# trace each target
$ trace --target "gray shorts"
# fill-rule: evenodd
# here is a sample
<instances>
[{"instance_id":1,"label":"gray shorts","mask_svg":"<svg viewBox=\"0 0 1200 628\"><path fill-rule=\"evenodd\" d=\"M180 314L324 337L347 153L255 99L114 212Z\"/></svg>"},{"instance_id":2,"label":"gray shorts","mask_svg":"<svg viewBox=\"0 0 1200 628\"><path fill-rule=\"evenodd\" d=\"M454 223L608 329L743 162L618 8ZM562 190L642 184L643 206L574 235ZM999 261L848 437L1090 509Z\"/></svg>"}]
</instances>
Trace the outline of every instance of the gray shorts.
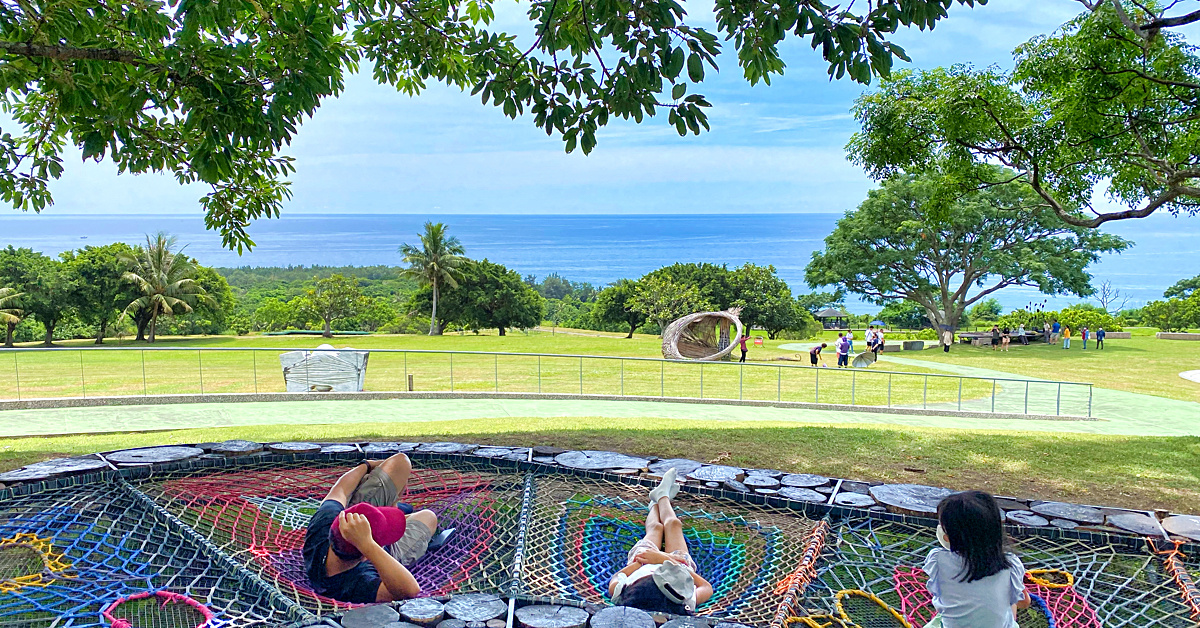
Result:
<instances>
[{"instance_id":1,"label":"gray shorts","mask_svg":"<svg viewBox=\"0 0 1200 628\"><path fill-rule=\"evenodd\" d=\"M381 467L378 466L363 477L351 496L349 505L365 502L378 507L395 507L399 499L399 492L391 478ZM407 567L416 563L426 552L433 533L425 523L408 517L404 536L399 540L387 547L388 551L398 562Z\"/></svg>"}]
</instances>

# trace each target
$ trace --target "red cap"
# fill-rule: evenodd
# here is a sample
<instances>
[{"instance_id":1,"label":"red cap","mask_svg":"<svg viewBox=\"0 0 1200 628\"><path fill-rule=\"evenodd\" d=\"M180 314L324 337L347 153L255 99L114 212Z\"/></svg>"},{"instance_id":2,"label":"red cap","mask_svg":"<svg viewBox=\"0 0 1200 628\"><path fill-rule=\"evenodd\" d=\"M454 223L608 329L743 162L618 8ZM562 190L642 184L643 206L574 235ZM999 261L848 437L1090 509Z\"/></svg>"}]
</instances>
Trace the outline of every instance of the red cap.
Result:
<instances>
[{"instance_id":1,"label":"red cap","mask_svg":"<svg viewBox=\"0 0 1200 628\"><path fill-rule=\"evenodd\" d=\"M344 510L345 514L357 513L366 517L370 525L372 538L380 547L385 547L400 540L406 529L406 518L404 512L395 507L377 507L367 503L358 503ZM340 517L335 519L331 527L331 539L335 549L342 554L359 554L357 548L351 543L342 537L340 530Z\"/></svg>"}]
</instances>

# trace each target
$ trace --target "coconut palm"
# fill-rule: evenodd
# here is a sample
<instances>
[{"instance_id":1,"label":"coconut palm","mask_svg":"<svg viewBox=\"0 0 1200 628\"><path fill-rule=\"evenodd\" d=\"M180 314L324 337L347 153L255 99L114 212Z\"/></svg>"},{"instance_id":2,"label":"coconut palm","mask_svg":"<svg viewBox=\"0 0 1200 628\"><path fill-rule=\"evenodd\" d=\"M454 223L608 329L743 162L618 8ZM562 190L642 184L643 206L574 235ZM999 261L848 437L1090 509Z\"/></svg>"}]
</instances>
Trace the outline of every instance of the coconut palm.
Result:
<instances>
[{"instance_id":1,"label":"coconut palm","mask_svg":"<svg viewBox=\"0 0 1200 628\"><path fill-rule=\"evenodd\" d=\"M0 323L3 323L6 327L5 347L12 347L13 333L16 326L24 315L24 312L18 306L18 302L23 293L17 292L14 288L4 287L0 287Z\"/></svg>"},{"instance_id":2,"label":"coconut palm","mask_svg":"<svg viewBox=\"0 0 1200 628\"><path fill-rule=\"evenodd\" d=\"M123 278L131 283L141 295L130 303L121 316L136 315L140 312L150 312L148 343L154 343L158 316L189 313L197 302L211 302L212 300L194 278L197 271L195 263L182 253L183 249L173 251L178 239L163 232L158 232L154 236L146 235L146 245L137 247L123 257L123 261L133 270L124 273Z\"/></svg>"},{"instance_id":3,"label":"coconut palm","mask_svg":"<svg viewBox=\"0 0 1200 628\"><path fill-rule=\"evenodd\" d=\"M429 335L440 335L441 329L438 323L437 312L439 292L442 285L455 289L461 266L468 260L464 257L465 251L457 237L447 236L445 224L426 222L424 226L425 231L420 237L422 248L404 243L399 249L405 263L410 266L402 271L405 276L415 279L422 285L429 285L432 289L432 306L431 325Z\"/></svg>"}]
</instances>

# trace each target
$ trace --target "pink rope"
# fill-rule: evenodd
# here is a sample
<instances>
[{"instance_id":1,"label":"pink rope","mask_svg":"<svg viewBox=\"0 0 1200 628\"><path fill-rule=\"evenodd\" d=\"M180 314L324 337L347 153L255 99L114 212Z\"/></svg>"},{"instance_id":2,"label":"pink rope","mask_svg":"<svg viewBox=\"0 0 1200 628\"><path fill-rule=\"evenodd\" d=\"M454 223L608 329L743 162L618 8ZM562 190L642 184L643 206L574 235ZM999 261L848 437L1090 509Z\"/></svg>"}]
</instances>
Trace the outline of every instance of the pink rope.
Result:
<instances>
[{"instance_id":1,"label":"pink rope","mask_svg":"<svg viewBox=\"0 0 1200 628\"><path fill-rule=\"evenodd\" d=\"M131 622L123 618L114 618L111 613L115 608L124 603L148 598L154 596L163 598L162 606L172 603L182 603L193 607L204 616L204 621L195 628L207 628L214 618L212 611L202 604L185 595L168 591L147 591L120 598L102 610L102 617L109 622L113 628L134 628Z\"/></svg>"}]
</instances>

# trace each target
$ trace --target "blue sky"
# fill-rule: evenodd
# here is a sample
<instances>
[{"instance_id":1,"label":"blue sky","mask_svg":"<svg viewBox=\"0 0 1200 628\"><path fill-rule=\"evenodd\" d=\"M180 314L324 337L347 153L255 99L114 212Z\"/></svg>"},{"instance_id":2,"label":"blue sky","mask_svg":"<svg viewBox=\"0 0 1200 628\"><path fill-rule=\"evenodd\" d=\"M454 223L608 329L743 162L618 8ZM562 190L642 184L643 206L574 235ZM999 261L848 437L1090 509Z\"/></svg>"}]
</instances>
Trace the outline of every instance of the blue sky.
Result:
<instances>
[{"instance_id":1,"label":"blue sky","mask_svg":"<svg viewBox=\"0 0 1200 628\"><path fill-rule=\"evenodd\" d=\"M292 176L294 196L285 213L633 213L637 214L700 213L839 212L856 206L872 183L844 157L843 147L856 126L847 111L864 88L847 80L829 82L822 60L802 42L791 38L785 48L786 74L768 85L748 86L730 51L720 57L721 71L698 89L715 105L709 113L713 132L681 139L661 116L638 125L619 121L608 126L591 156L563 154L561 142L534 127L530 117L511 120L467 94L438 84L414 99L374 83L367 72L350 78L342 96L325 102L313 119L306 121L287 154L296 158L297 172ZM987 7L951 7L951 15L931 32L905 31L896 37L920 68L961 63L1011 65L1011 48L1029 38L1055 29L1083 9L1073 0L993 0ZM49 214L110 213L198 214L203 187L179 187L171 178L157 175L117 176L111 164L80 163L78 152L67 154L67 173L53 187L57 202ZM499 23L518 29L525 25L519 4L504 2L498 6ZM711 27L711 2L688 2L693 24Z\"/></svg>"}]
</instances>

